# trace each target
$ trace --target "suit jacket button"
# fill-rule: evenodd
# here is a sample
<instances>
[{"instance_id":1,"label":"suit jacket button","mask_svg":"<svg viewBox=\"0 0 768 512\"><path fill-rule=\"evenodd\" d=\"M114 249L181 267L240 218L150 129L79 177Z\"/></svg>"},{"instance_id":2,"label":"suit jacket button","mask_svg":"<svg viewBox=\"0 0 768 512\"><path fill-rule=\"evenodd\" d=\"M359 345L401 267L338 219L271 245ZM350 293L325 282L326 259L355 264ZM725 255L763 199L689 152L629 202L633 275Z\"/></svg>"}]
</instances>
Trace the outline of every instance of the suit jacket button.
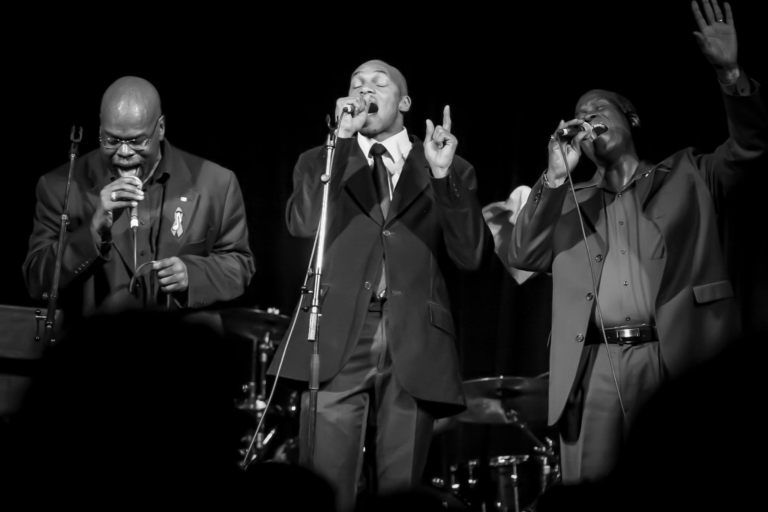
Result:
<instances>
[{"instance_id":1,"label":"suit jacket button","mask_svg":"<svg viewBox=\"0 0 768 512\"><path fill-rule=\"evenodd\" d=\"M596 255L595 259L597 262L601 262L603 260L603 256L601 254L597 254L599 255Z\"/></svg>"},{"instance_id":2,"label":"suit jacket button","mask_svg":"<svg viewBox=\"0 0 768 512\"><path fill-rule=\"evenodd\" d=\"M593 296L594 297L592 293L588 293L586 296L586 300L590 301L593 300Z\"/></svg>"},{"instance_id":3,"label":"suit jacket button","mask_svg":"<svg viewBox=\"0 0 768 512\"><path fill-rule=\"evenodd\" d=\"M575 339L576 339L577 342L583 342L584 338L585 337L581 334L578 334Z\"/></svg>"},{"instance_id":4,"label":"suit jacket button","mask_svg":"<svg viewBox=\"0 0 768 512\"><path fill-rule=\"evenodd\" d=\"M388 230L384 230L383 233L383 235L387 237L391 235L391 232Z\"/></svg>"},{"instance_id":5,"label":"suit jacket button","mask_svg":"<svg viewBox=\"0 0 768 512\"><path fill-rule=\"evenodd\" d=\"M368 281L367 280L364 284L364 288L370 290L372 287L372 283Z\"/></svg>"}]
</instances>

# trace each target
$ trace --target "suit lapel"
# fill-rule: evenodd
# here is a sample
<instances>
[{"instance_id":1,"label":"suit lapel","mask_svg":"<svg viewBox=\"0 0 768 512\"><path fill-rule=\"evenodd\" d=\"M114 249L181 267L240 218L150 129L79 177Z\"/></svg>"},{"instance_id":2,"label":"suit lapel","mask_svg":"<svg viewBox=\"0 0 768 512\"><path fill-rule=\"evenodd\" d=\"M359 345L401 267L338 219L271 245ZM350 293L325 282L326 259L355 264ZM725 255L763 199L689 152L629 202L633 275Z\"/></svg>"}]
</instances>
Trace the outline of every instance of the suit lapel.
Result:
<instances>
[{"instance_id":1,"label":"suit lapel","mask_svg":"<svg viewBox=\"0 0 768 512\"><path fill-rule=\"evenodd\" d=\"M161 217L159 227L157 259L162 259L177 255L182 245L189 240L189 233L197 212L200 195L193 187L192 176L183 159L176 155L170 145L166 144L167 154L163 161L166 166L164 170L169 172L170 176L165 186Z\"/></svg>"},{"instance_id":2,"label":"suit lapel","mask_svg":"<svg viewBox=\"0 0 768 512\"><path fill-rule=\"evenodd\" d=\"M665 181L670 171L672 162L668 159L651 168L650 164L645 164L643 170L643 177L638 178L636 185L637 189L638 197L642 206L643 214L646 214L646 208L651 199L654 197Z\"/></svg>"},{"instance_id":3,"label":"suit lapel","mask_svg":"<svg viewBox=\"0 0 768 512\"><path fill-rule=\"evenodd\" d=\"M387 223L391 222L411 204L429 185L429 175L428 164L424 155L423 145L417 137L412 138L413 145L404 165L396 187L395 188L393 198L387 218Z\"/></svg>"},{"instance_id":4,"label":"suit lapel","mask_svg":"<svg viewBox=\"0 0 768 512\"><path fill-rule=\"evenodd\" d=\"M353 145L344 170L343 180L348 191L364 212L376 222L380 225L383 225L384 221L380 206L374 186L372 171L367 159L363 154L359 145L356 140ZM392 214L390 207L390 217Z\"/></svg>"}]
</instances>

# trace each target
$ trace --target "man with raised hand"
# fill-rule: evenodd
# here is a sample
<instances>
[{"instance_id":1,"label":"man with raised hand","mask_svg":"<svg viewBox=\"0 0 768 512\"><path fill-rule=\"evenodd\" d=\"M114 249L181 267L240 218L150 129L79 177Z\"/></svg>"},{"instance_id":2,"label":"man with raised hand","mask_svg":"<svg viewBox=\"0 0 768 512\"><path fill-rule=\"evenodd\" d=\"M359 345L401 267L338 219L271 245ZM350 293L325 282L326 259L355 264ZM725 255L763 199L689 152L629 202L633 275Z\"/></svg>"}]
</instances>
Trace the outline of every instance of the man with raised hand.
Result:
<instances>
[{"instance_id":1,"label":"man with raised hand","mask_svg":"<svg viewBox=\"0 0 768 512\"><path fill-rule=\"evenodd\" d=\"M424 143L407 133L402 122L412 103L403 74L385 62L375 60L362 64L352 75L348 95L336 101L336 115L341 116L335 158L330 182L326 255L322 283L322 313L319 342L321 360L314 460L307 460L309 417L305 392L300 433L302 459L335 485L339 510L353 510L363 461L363 443L367 426L375 426L376 485L380 494L418 485L426 460L434 419L458 413L465 408L455 344L455 330L441 267L451 260L457 267L471 271L479 266L487 231L475 196L476 181L473 167L455 153L458 140L451 132L450 110L446 105L441 126L428 121ZM300 155L293 174L294 190L286 209L288 229L295 236L314 237L319 224L323 187L320 177L325 172L325 149L319 146ZM307 314L301 311L292 337L281 345L288 353L280 376L307 382L312 344L307 342ZM275 371L282 354L277 353L271 371Z\"/></svg>"},{"instance_id":2,"label":"man with raised hand","mask_svg":"<svg viewBox=\"0 0 768 512\"><path fill-rule=\"evenodd\" d=\"M736 33L729 3L725 3L725 17L715 1L703 0L705 17L694 0L691 7L700 30L694 33L706 58L715 69L723 95L730 137L712 153L704 154L688 147L655 164L641 160L636 144L641 119L632 103L619 94L602 90L589 91L577 102L574 120L560 123L558 130L587 123L591 126L564 146L569 168L574 169L583 151L598 167L591 180L573 185L581 215L576 208L558 142L554 136L549 148L549 166L532 190L514 228L508 254L510 266L524 270L552 272L554 284L549 404L549 422L560 426L563 479L566 484L600 480L610 471L639 408L665 379L711 357L739 333L739 319L717 227L717 217L731 188L764 157L766 146L766 112L756 84L738 67ZM582 220L589 250L582 240Z\"/></svg>"}]
</instances>

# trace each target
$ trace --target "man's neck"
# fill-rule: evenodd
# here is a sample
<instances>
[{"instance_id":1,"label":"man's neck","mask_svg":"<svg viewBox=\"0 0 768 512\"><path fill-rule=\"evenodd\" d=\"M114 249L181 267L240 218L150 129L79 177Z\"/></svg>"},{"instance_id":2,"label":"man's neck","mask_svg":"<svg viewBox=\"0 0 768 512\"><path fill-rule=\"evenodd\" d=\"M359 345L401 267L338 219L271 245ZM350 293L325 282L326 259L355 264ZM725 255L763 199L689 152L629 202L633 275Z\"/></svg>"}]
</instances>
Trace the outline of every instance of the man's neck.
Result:
<instances>
[{"instance_id":1,"label":"man's neck","mask_svg":"<svg viewBox=\"0 0 768 512\"><path fill-rule=\"evenodd\" d=\"M598 169L613 190L618 191L622 190L625 185L631 180L639 164L639 159L635 153L625 153L616 160L605 165L599 165Z\"/></svg>"}]
</instances>

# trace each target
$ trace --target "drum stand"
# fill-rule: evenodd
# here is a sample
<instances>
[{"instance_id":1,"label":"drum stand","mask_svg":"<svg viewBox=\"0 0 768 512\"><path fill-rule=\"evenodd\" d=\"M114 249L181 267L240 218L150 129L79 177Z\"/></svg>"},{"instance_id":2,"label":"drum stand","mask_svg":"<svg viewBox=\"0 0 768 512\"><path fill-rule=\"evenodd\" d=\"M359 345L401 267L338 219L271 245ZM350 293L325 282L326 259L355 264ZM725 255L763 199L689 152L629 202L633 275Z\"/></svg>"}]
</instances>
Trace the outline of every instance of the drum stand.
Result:
<instances>
[{"instance_id":1,"label":"drum stand","mask_svg":"<svg viewBox=\"0 0 768 512\"><path fill-rule=\"evenodd\" d=\"M262 337L252 338L251 369L250 381L242 386L242 390L248 393L248 397L235 405L238 409L255 414L256 425L266 411L267 370L269 362L269 353L273 348L270 338L270 332L266 331ZM265 438L262 428L256 435L254 446L249 464L262 455L262 451L265 445ZM252 440L252 434L242 438L248 446ZM241 450L241 455L246 455L247 450Z\"/></svg>"}]
</instances>

